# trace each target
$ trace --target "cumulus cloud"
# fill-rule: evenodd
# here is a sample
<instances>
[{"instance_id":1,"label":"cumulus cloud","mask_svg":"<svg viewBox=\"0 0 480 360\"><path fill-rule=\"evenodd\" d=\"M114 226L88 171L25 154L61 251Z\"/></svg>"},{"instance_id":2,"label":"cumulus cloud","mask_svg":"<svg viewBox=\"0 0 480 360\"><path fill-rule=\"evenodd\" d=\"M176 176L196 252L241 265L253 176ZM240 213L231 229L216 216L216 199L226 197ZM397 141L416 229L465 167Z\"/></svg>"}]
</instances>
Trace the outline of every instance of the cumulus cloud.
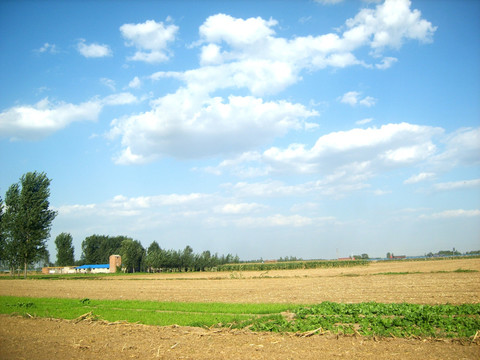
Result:
<instances>
[{"instance_id":1,"label":"cumulus cloud","mask_svg":"<svg viewBox=\"0 0 480 360\"><path fill-rule=\"evenodd\" d=\"M402 183L407 184L413 184L430 179L434 178L436 174L435 173L427 172L423 172L416 175L414 175L407 179Z\"/></svg>"},{"instance_id":2,"label":"cumulus cloud","mask_svg":"<svg viewBox=\"0 0 480 360\"><path fill-rule=\"evenodd\" d=\"M28 105L15 106L0 113L0 134L4 137L8 137L13 140L25 139L26 140L37 140L45 137L65 127L74 122L81 121L96 121L102 108L101 103L95 100L82 103L77 105L63 102L54 103L45 98L32 106Z\"/></svg>"},{"instance_id":3,"label":"cumulus cloud","mask_svg":"<svg viewBox=\"0 0 480 360\"><path fill-rule=\"evenodd\" d=\"M81 55L87 58L99 58L103 57L112 56L112 52L109 46L104 44L100 44L94 43L90 44L86 44L84 39L80 39L77 45L77 49Z\"/></svg>"},{"instance_id":4,"label":"cumulus cloud","mask_svg":"<svg viewBox=\"0 0 480 360\"><path fill-rule=\"evenodd\" d=\"M116 91L116 84L114 80L107 78L102 78L101 77L100 82L111 90L114 91Z\"/></svg>"},{"instance_id":5,"label":"cumulus cloud","mask_svg":"<svg viewBox=\"0 0 480 360\"><path fill-rule=\"evenodd\" d=\"M436 29L431 23L424 19L421 19L421 13L418 9L410 10L411 1L407 0L386 0L383 4L377 5L375 9L362 9L354 18L347 20L346 25L348 30L342 35L353 45L367 41L372 49L378 52L388 47L393 48L399 48L406 39L414 39L423 42L430 42Z\"/></svg>"},{"instance_id":6,"label":"cumulus cloud","mask_svg":"<svg viewBox=\"0 0 480 360\"><path fill-rule=\"evenodd\" d=\"M57 47L55 44L51 44L47 42L43 44L43 46L36 50L35 51L39 53L49 53L54 54L59 52Z\"/></svg>"},{"instance_id":7,"label":"cumulus cloud","mask_svg":"<svg viewBox=\"0 0 480 360\"><path fill-rule=\"evenodd\" d=\"M53 102L46 98L33 105L23 105L15 106L0 113L0 136L9 138L12 140L39 140L48 136L55 132L60 130L75 122L90 121L96 121L104 106L123 105L132 103L138 100L131 94L125 93L111 95L101 99L96 98L79 104L75 104L63 102Z\"/></svg>"},{"instance_id":8,"label":"cumulus cloud","mask_svg":"<svg viewBox=\"0 0 480 360\"><path fill-rule=\"evenodd\" d=\"M340 68L355 65L375 68L355 55L358 50L365 47L374 50L374 59L381 62L377 67L386 68L395 61L390 57L382 58L381 52L388 47L398 48L406 40L430 41L436 28L422 18L419 11L410 9L410 2L406 0L388 0L372 9L363 9L353 18L345 22L343 32L285 38L277 35L276 30L278 23L275 19L265 19L257 17L243 19L224 14L210 15L199 28L199 40L192 46L200 48L199 67L184 71L160 71L150 75L153 81L169 78L180 80L183 84L176 91L152 101L150 110L125 118L113 120L109 136L121 138L122 150L115 158L115 162L124 164L149 162L164 156L188 158L249 151L293 130L317 128L317 124L306 120L319 114L315 111L309 110L303 105L280 100L264 101L261 96L278 93L301 80L303 71L315 71L329 67ZM178 27L149 20L141 24L125 24L120 29L128 45L137 47L138 52L132 59L149 61L169 59L168 44L175 39ZM429 149L406 146L384 155L394 161L408 161ZM371 107L378 101L370 96L363 96L357 92L351 92L344 95L343 101L352 105ZM224 95L227 90L231 96L218 97L220 90ZM264 157L272 155L273 150Z\"/></svg>"},{"instance_id":9,"label":"cumulus cloud","mask_svg":"<svg viewBox=\"0 0 480 360\"><path fill-rule=\"evenodd\" d=\"M229 203L224 205L220 205L214 208L215 213L234 215L251 213L265 208L265 206L257 203Z\"/></svg>"},{"instance_id":10,"label":"cumulus cloud","mask_svg":"<svg viewBox=\"0 0 480 360\"><path fill-rule=\"evenodd\" d=\"M460 189L471 188L476 187L480 187L480 179L475 179L471 180L464 180L460 181L448 182L438 183L434 184L434 189L440 191L446 191Z\"/></svg>"},{"instance_id":11,"label":"cumulus cloud","mask_svg":"<svg viewBox=\"0 0 480 360\"><path fill-rule=\"evenodd\" d=\"M166 61L171 57L168 48L168 44L174 41L179 28L173 24L166 24L152 20L145 21L147 22L135 24L125 24L120 27L120 31L123 37L126 41L126 45L135 47L137 50L135 54L127 59L134 61L143 61L149 63L156 63Z\"/></svg>"},{"instance_id":12,"label":"cumulus cloud","mask_svg":"<svg viewBox=\"0 0 480 360\"><path fill-rule=\"evenodd\" d=\"M137 89L138 88L141 86L141 79L140 81L139 77L135 76L129 83L128 86L131 88Z\"/></svg>"},{"instance_id":13,"label":"cumulus cloud","mask_svg":"<svg viewBox=\"0 0 480 360\"><path fill-rule=\"evenodd\" d=\"M311 173L320 172L349 164L354 165L363 171L371 166L374 161L377 166L388 167L414 163L425 159L433 154L436 148L432 141L432 137L443 133L442 129L405 123L384 125L379 128L375 127L364 129L354 129L347 131L335 132L321 136L312 147L308 148L302 144L294 144L284 149L273 147L265 151L262 159L273 168L279 171L291 171L303 173Z\"/></svg>"},{"instance_id":14,"label":"cumulus cloud","mask_svg":"<svg viewBox=\"0 0 480 360\"><path fill-rule=\"evenodd\" d=\"M145 162L161 156L172 156L180 158L195 158L231 152L241 152L263 144L277 136L283 135L291 129L302 129L302 119L315 116L316 112L307 110L304 106L283 101L265 102L261 99L252 97L230 96L226 102L221 98L202 98L181 88L177 93L168 95L155 101L151 111L121 119L117 119L112 122L110 134L113 138L120 135L125 149L115 162L123 164Z\"/></svg>"},{"instance_id":15,"label":"cumulus cloud","mask_svg":"<svg viewBox=\"0 0 480 360\"><path fill-rule=\"evenodd\" d=\"M354 106L358 104L361 105L368 107L374 106L377 100L371 96L361 97L361 93L356 91L352 91L345 93L343 96L338 98L340 102L348 104L352 106Z\"/></svg>"},{"instance_id":16,"label":"cumulus cloud","mask_svg":"<svg viewBox=\"0 0 480 360\"><path fill-rule=\"evenodd\" d=\"M122 92L124 93L119 93L110 95L106 97L102 100L102 103L106 105L125 105L134 103L138 101L138 100L133 94L126 92Z\"/></svg>"},{"instance_id":17,"label":"cumulus cloud","mask_svg":"<svg viewBox=\"0 0 480 360\"><path fill-rule=\"evenodd\" d=\"M480 158L478 155L480 152L480 127L477 128L462 128L447 136L445 140L445 150L437 155L434 159L434 163L441 168L445 170L457 165L480 165Z\"/></svg>"},{"instance_id":18,"label":"cumulus cloud","mask_svg":"<svg viewBox=\"0 0 480 360\"><path fill-rule=\"evenodd\" d=\"M365 119L364 119L354 122L358 125L364 125L369 123L373 121L373 119L371 118L367 118Z\"/></svg>"},{"instance_id":19,"label":"cumulus cloud","mask_svg":"<svg viewBox=\"0 0 480 360\"><path fill-rule=\"evenodd\" d=\"M292 144L284 148L272 147L262 152L251 152L223 161L216 167L210 167L206 170L214 174L230 172L235 175L248 173L265 175L280 174L315 174L320 180L292 186L270 182L249 184L244 182L236 184L232 191L244 196L249 193L253 196L302 195L312 193L339 198L350 192L362 190L370 187L369 181L373 178L395 169L428 163L435 155L438 150L435 142L442 137L443 129L406 123L401 123L363 129L357 128L346 131L334 132L320 136L312 146L301 144ZM417 182L432 176L428 173L423 173L404 182L407 183Z\"/></svg>"},{"instance_id":20,"label":"cumulus cloud","mask_svg":"<svg viewBox=\"0 0 480 360\"><path fill-rule=\"evenodd\" d=\"M469 210L459 209L455 209L457 210L448 210L431 214L429 215L421 215L420 218L429 219L439 219L460 218L467 218L476 217L480 216L480 211L479 209Z\"/></svg>"}]
</instances>

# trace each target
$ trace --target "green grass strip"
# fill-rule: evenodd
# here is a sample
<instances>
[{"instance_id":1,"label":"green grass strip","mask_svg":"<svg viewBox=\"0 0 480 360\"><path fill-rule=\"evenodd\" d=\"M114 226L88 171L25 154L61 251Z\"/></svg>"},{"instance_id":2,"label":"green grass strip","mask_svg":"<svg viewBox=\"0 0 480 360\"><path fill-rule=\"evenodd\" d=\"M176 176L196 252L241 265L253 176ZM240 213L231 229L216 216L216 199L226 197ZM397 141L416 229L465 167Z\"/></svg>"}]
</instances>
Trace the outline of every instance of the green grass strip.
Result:
<instances>
[{"instance_id":1,"label":"green grass strip","mask_svg":"<svg viewBox=\"0 0 480 360\"><path fill-rule=\"evenodd\" d=\"M0 296L0 313L7 314L29 315L39 317L47 317L69 319L75 319L84 314L90 312L99 318L111 322L123 320L129 322L138 322L143 324L163 326L175 324L183 326L212 326L220 324L224 325L243 322L257 317L281 312L288 309L290 305L280 304L241 304L207 303L158 302L150 301L120 300L108 300L48 298L37 298Z\"/></svg>"},{"instance_id":2,"label":"green grass strip","mask_svg":"<svg viewBox=\"0 0 480 360\"><path fill-rule=\"evenodd\" d=\"M313 305L267 304L192 303L121 300L106 300L16 297L5 296L0 298L0 313L27 316L75 319L89 312L91 317L112 322L119 321L136 322L149 325L167 326L174 324L185 326L208 327L214 326L223 327L243 328L247 327L254 331L289 332L307 332L342 334L359 334L365 336L451 338L459 339L472 338L480 329L480 304L446 305L424 305L404 303L396 304L389 304L370 302L366 303L350 304L327 302Z\"/></svg>"}]
</instances>

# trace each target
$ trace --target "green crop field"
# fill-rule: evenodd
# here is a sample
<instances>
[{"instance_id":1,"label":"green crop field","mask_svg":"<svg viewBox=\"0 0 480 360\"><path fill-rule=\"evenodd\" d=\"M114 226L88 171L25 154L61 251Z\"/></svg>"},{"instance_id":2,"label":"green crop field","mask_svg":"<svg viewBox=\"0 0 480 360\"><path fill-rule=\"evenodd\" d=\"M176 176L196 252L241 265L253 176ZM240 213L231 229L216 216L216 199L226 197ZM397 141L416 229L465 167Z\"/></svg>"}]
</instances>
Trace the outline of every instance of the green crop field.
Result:
<instances>
[{"instance_id":1,"label":"green crop field","mask_svg":"<svg viewBox=\"0 0 480 360\"><path fill-rule=\"evenodd\" d=\"M102 300L16 297L4 296L0 298L0 313L34 317L49 317L53 318L103 320L109 322L124 321L128 322L162 326L175 324L183 326L245 328L255 331L262 331L308 333L357 334L365 336L443 338L452 338L461 339L474 337L480 329L480 304L446 305L386 304L373 302L353 304L326 302L314 305L265 304L195 303L113 300Z\"/></svg>"}]
</instances>

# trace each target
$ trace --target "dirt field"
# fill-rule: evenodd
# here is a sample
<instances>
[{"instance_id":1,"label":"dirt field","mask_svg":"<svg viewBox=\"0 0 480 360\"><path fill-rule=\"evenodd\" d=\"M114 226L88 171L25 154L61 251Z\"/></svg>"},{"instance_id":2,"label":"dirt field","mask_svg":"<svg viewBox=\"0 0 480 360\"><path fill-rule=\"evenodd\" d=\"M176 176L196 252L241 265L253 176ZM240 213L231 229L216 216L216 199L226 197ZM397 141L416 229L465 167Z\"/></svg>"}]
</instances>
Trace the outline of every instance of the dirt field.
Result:
<instances>
[{"instance_id":1,"label":"dirt field","mask_svg":"<svg viewBox=\"0 0 480 360\"><path fill-rule=\"evenodd\" d=\"M314 303L326 300L341 302L360 302L365 301L427 303L480 303L480 272L453 272L459 269L480 271L480 259L440 261L373 263L369 266L344 269L326 269L260 272L225 273L155 274L88 280L0 280L0 295L105 299L140 299L164 301ZM303 359L350 358L361 359L480 359L480 345L476 344L442 341L427 341L408 339L385 339L379 340L351 337L314 336L305 338L289 334L254 333L246 331L211 330L181 327L160 327L137 325L106 325L100 322L85 322L75 323L63 320L27 319L1 315L0 320L0 359L101 359L107 358L128 359ZM379 275L377 274L407 272L402 275Z\"/></svg>"},{"instance_id":2,"label":"dirt field","mask_svg":"<svg viewBox=\"0 0 480 360\"><path fill-rule=\"evenodd\" d=\"M74 323L62 320L28 319L0 316L0 358L5 359L35 359L39 360L68 359L234 359L330 359L334 358L347 359L426 359L480 359L480 346L467 344L398 339L387 339L376 341L363 338L347 337L336 338L323 336L301 337L291 335L222 330L218 331L183 327L157 327L137 325L119 325L111 326L98 323Z\"/></svg>"},{"instance_id":3,"label":"dirt field","mask_svg":"<svg viewBox=\"0 0 480 360\"><path fill-rule=\"evenodd\" d=\"M412 262L373 263L365 267L259 272L159 274L145 274L134 277L109 277L101 279L83 280L8 280L0 281L0 295L105 299L138 299L145 300L195 302L274 303L298 303L305 304L325 301L346 302L362 302L366 301L387 302L404 302L429 304L460 303L471 303L480 301L480 259L468 259L466 260L451 260ZM375 275L388 272L410 272L404 275ZM479 272L451 272L458 269L479 271Z\"/></svg>"}]
</instances>

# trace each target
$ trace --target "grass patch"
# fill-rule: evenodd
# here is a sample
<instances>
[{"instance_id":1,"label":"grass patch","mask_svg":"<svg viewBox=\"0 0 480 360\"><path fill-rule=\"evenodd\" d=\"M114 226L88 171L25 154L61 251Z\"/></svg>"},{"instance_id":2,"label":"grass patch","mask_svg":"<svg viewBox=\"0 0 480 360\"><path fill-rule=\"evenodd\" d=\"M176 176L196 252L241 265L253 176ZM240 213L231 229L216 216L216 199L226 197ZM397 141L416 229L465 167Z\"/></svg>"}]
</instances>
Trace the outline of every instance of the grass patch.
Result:
<instances>
[{"instance_id":1,"label":"grass patch","mask_svg":"<svg viewBox=\"0 0 480 360\"><path fill-rule=\"evenodd\" d=\"M120 321L165 326L175 324L183 326L248 328L255 331L308 333L359 334L365 336L451 338L461 339L474 337L480 328L480 304L448 305L388 304L371 302L367 303L349 304L326 302L313 305L271 304L188 303L123 300L106 300L12 297L5 296L0 298L0 313L37 317L47 317L69 319L77 319L86 313L90 314L89 318L105 320L111 322Z\"/></svg>"},{"instance_id":2,"label":"grass patch","mask_svg":"<svg viewBox=\"0 0 480 360\"><path fill-rule=\"evenodd\" d=\"M288 310L291 306L283 304L240 304L206 303L159 302L149 301L121 300L106 300L47 298L34 298L5 296L0 298L0 313L9 314L16 314L24 316L61 318L70 320L75 319L86 313L91 312L97 317L110 322L121 320L134 323L138 322L143 324L164 326L175 324L183 326L212 326L220 324L224 325L243 322L254 318Z\"/></svg>"}]
</instances>

